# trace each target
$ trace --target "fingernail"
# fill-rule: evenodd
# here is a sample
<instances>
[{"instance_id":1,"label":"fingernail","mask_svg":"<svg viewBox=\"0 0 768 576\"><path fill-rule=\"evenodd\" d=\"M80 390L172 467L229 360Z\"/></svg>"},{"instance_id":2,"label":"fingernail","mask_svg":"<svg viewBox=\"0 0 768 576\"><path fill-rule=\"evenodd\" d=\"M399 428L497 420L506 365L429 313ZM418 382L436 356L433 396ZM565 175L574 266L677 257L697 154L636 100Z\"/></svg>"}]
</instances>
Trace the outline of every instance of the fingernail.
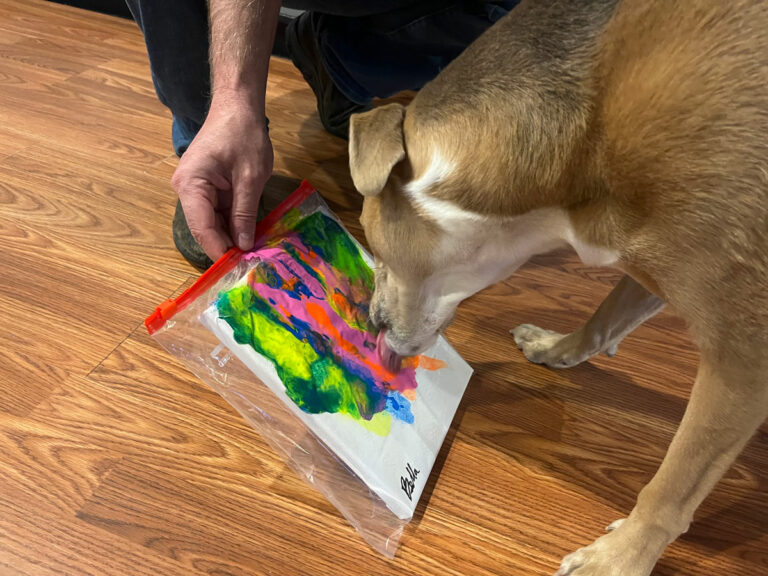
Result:
<instances>
[{"instance_id":1,"label":"fingernail","mask_svg":"<svg viewBox=\"0 0 768 576\"><path fill-rule=\"evenodd\" d=\"M246 232L241 232L238 236L238 247L242 250L250 250L253 246L253 234Z\"/></svg>"}]
</instances>

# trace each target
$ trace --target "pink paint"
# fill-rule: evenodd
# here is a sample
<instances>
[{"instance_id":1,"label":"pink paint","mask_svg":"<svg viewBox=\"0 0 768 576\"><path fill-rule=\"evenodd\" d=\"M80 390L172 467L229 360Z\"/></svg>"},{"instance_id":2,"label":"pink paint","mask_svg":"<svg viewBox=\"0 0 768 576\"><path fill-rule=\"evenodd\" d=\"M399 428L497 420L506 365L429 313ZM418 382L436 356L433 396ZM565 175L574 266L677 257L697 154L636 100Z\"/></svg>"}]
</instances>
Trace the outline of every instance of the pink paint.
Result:
<instances>
[{"instance_id":1,"label":"pink paint","mask_svg":"<svg viewBox=\"0 0 768 576\"><path fill-rule=\"evenodd\" d=\"M251 287L265 300L274 302L274 309L287 318L292 317L311 326L313 331L329 338L338 356L368 371L376 382L386 389L401 392L411 391L417 387L414 368L408 367L400 370L400 359L385 345L384 350L391 352L384 363L377 352L377 342L367 330L361 330L367 319L356 305L368 301L370 296L364 288L350 285L346 279L337 277L335 270L294 235L287 235L282 241L289 241L298 252L303 262L326 282L327 289L281 247L264 247L251 257L271 263L284 285L271 287L260 278L249 279ZM302 294L298 299L293 291L297 280L308 289L309 295ZM329 298L328 294L341 296L352 305L343 306ZM258 274L258 267L250 274Z\"/></svg>"}]
</instances>

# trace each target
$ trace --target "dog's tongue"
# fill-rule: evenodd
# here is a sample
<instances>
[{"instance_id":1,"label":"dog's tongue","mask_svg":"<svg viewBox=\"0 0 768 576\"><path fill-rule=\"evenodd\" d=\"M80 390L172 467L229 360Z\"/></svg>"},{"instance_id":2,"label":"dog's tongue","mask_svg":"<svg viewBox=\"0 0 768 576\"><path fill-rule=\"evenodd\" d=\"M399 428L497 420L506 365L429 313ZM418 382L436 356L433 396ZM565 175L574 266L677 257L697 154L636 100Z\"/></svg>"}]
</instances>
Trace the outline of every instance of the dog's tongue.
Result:
<instances>
[{"instance_id":1,"label":"dog's tongue","mask_svg":"<svg viewBox=\"0 0 768 576\"><path fill-rule=\"evenodd\" d=\"M396 373L401 369L402 363L402 357L395 352L387 345L385 336L386 334L386 329L381 329L377 337L377 350L379 358L382 364L389 372Z\"/></svg>"}]
</instances>

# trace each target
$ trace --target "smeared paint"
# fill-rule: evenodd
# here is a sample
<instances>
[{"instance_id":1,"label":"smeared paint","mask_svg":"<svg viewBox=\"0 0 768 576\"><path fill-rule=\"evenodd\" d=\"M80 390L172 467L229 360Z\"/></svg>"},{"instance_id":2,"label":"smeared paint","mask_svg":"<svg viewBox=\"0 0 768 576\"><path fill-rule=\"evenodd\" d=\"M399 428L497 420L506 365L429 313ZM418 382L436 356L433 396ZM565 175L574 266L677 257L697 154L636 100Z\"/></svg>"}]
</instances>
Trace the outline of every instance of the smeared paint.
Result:
<instances>
[{"instance_id":1,"label":"smeared paint","mask_svg":"<svg viewBox=\"0 0 768 576\"><path fill-rule=\"evenodd\" d=\"M409 423L414 423L414 417L411 411L411 402L401 394L396 392L387 396L386 402L387 404L387 410L397 417L399 419Z\"/></svg>"},{"instance_id":2,"label":"smeared paint","mask_svg":"<svg viewBox=\"0 0 768 576\"><path fill-rule=\"evenodd\" d=\"M277 225L264 246L244 256L255 264L248 274L246 282L220 294L216 304L219 315L232 327L236 342L249 345L273 363L289 397L304 411L310 413L341 413L358 420L365 428L383 436L390 432L393 417L407 423L415 422L410 404L416 399L416 368L437 370L445 366L442 361L421 356L406 359L402 370L394 374L380 364L376 351L376 335L367 331L368 308L373 288L373 275L354 242L335 220L318 211L302 218L298 210L291 210Z\"/></svg>"},{"instance_id":3,"label":"smeared paint","mask_svg":"<svg viewBox=\"0 0 768 576\"><path fill-rule=\"evenodd\" d=\"M440 370L446 366L445 362L441 360L421 355L416 357L406 358L403 362L403 366L413 368L420 368L432 371Z\"/></svg>"}]
</instances>

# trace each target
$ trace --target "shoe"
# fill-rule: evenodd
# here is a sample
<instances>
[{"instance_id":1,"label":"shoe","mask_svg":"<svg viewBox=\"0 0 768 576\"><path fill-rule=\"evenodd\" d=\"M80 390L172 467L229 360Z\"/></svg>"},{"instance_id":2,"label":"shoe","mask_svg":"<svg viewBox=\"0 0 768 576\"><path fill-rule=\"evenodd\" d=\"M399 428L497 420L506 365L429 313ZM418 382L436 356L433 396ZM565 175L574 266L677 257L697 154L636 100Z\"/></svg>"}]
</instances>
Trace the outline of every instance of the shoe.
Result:
<instances>
[{"instance_id":1,"label":"shoe","mask_svg":"<svg viewBox=\"0 0 768 576\"><path fill-rule=\"evenodd\" d=\"M358 104L348 99L336 86L324 67L323 62L312 27L312 12L304 12L288 24L285 35L286 48L295 66L302 74L316 96L318 112L322 123L325 129L332 134L344 139L348 139L349 129L349 119L351 114L363 112L369 110L372 106Z\"/></svg>"},{"instance_id":2,"label":"shoe","mask_svg":"<svg viewBox=\"0 0 768 576\"><path fill-rule=\"evenodd\" d=\"M213 263L194 238L187 224L180 200L177 203L172 226L174 243L177 249L186 260L199 271L203 272L209 268Z\"/></svg>"}]
</instances>

